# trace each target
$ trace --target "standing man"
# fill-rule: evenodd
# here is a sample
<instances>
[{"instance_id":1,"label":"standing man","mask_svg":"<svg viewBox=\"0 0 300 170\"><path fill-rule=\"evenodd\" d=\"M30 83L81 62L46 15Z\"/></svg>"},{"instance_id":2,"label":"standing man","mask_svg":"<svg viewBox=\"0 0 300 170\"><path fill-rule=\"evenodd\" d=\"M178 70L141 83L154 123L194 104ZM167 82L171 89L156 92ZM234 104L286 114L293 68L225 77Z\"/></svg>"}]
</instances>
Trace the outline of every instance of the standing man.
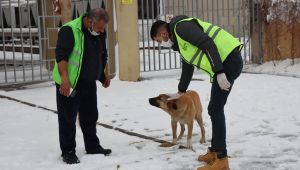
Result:
<instances>
[{"instance_id":1,"label":"standing man","mask_svg":"<svg viewBox=\"0 0 300 170\"><path fill-rule=\"evenodd\" d=\"M79 113L79 120L84 139L86 154L100 154L109 155L112 151L109 149L105 149L100 145L99 140L96 134L96 123L98 119L97 99L96 88L96 80L99 80L106 89L110 84L110 79L105 76L104 71L107 62L106 37L105 27L109 19L108 14L104 9L96 8L76 19L65 24L59 31L56 52L56 61L53 73L53 78L56 84L57 105L59 129L59 138L63 161L68 164L72 164L80 162L75 153L76 141L75 143L76 125L76 118Z\"/></svg>"},{"instance_id":2,"label":"standing man","mask_svg":"<svg viewBox=\"0 0 300 170\"><path fill-rule=\"evenodd\" d=\"M200 155L198 159L200 161L206 162L208 165L198 168L198 170L228 170L229 166L226 145L226 129L224 107L233 84L242 71L243 63L240 52L243 46L237 39L227 32L219 27L195 18L190 18L186 16L177 16L168 23L160 20L155 22L152 26L151 31L151 38L156 41L162 46L167 47L171 47L175 51L179 51L182 57L182 72L178 88L179 93L185 93L193 75L194 70L194 66L205 71L210 76L212 84L211 92L211 96L208 108L208 112L210 116L212 124L212 136L211 147L208 148L208 152L204 155Z\"/></svg>"}]
</instances>

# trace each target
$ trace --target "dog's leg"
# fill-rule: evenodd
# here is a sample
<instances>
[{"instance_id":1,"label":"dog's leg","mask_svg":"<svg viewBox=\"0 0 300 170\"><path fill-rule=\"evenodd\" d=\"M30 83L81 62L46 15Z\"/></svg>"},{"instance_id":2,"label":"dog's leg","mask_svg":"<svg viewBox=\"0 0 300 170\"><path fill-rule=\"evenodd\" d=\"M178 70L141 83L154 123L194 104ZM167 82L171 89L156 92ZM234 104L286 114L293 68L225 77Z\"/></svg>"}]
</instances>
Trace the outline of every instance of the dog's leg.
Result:
<instances>
[{"instance_id":1,"label":"dog's leg","mask_svg":"<svg viewBox=\"0 0 300 170\"><path fill-rule=\"evenodd\" d=\"M201 131L201 137L200 142L201 144L206 142L205 133L204 125L203 124L203 120L200 112L196 114L196 119L200 127Z\"/></svg>"},{"instance_id":2,"label":"dog's leg","mask_svg":"<svg viewBox=\"0 0 300 170\"><path fill-rule=\"evenodd\" d=\"M177 144L177 121L171 120L172 129L173 139L173 144Z\"/></svg>"},{"instance_id":3,"label":"dog's leg","mask_svg":"<svg viewBox=\"0 0 300 170\"><path fill-rule=\"evenodd\" d=\"M184 135L185 128L184 124L181 124L180 122L181 129L180 133L177 139L178 140L182 139L183 133Z\"/></svg>"},{"instance_id":4,"label":"dog's leg","mask_svg":"<svg viewBox=\"0 0 300 170\"><path fill-rule=\"evenodd\" d=\"M193 124L194 121L193 120L189 122L188 121L187 127L188 125L188 129L187 144L187 148L193 149L192 148L192 138Z\"/></svg>"}]
</instances>

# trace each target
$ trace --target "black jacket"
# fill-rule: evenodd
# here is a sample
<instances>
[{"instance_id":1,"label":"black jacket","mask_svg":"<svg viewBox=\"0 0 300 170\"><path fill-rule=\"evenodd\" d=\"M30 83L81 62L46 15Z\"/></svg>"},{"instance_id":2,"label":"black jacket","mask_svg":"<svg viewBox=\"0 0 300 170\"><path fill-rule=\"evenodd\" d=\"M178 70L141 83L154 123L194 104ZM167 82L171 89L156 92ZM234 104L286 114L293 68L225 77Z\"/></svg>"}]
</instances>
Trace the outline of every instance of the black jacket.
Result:
<instances>
[{"instance_id":1,"label":"black jacket","mask_svg":"<svg viewBox=\"0 0 300 170\"><path fill-rule=\"evenodd\" d=\"M107 53L106 42L106 33L103 33L96 37L90 34L90 33L83 25L82 28L85 38L84 51L81 71L80 75L79 80L92 81L98 80L103 83L106 79L104 71L107 61L107 57L108 57ZM74 38L73 33L71 27L66 26L61 28L58 34L58 37L56 49L56 61L59 62L62 60L68 61L68 58L72 51L74 46Z\"/></svg>"},{"instance_id":2,"label":"black jacket","mask_svg":"<svg viewBox=\"0 0 300 170\"><path fill-rule=\"evenodd\" d=\"M186 41L199 48L204 52L205 52L208 57L210 57L210 61L212 68L213 72L217 74L224 72L223 69L222 61L221 60L220 55L216 46L212 39L204 32L202 27L194 20L190 20L192 21L185 21L177 24L176 31L179 36ZM182 72L180 80L178 87L178 91L182 92L186 91L189 85L193 75L194 70L194 66L187 63L183 60L182 61ZM172 48L174 51L179 51L179 49L178 45L174 31L175 26L177 22L188 17L183 15L179 15L179 16L174 17L169 24L169 28L171 33L172 33L172 39L174 42L174 46L173 44Z\"/></svg>"}]
</instances>

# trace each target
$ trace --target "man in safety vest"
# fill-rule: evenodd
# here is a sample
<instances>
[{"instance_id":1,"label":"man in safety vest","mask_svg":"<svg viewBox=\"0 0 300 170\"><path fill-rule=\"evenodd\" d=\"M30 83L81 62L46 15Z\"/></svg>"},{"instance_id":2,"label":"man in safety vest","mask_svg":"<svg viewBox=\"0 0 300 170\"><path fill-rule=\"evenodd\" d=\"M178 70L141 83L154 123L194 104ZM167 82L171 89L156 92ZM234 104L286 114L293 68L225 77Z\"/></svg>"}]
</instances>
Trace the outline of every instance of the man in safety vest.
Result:
<instances>
[{"instance_id":1,"label":"man in safety vest","mask_svg":"<svg viewBox=\"0 0 300 170\"><path fill-rule=\"evenodd\" d=\"M178 88L179 94L186 91L192 78L195 67L204 71L210 76L212 84L210 101L208 108L208 112L210 116L212 124L212 136L211 147L209 147L207 153L198 157L198 160L208 163L203 167L199 167L198 170L212 170L229 169L228 159L226 145L226 129L224 107L234 82L239 76L243 67L243 61L240 52L243 46L237 39L227 32L219 27L196 18L191 18L181 15L173 18L169 23L159 20L153 23L150 34L152 39L158 42L161 46L170 47L175 51L179 51L182 57L182 72Z\"/></svg>"},{"instance_id":2,"label":"man in safety vest","mask_svg":"<svg viewBox=\"0 0 300 170\"><path fill-rule=\"evenodd\" d=\"M105 149L101 146L98 138L96 134L96 124L98 117L96 86L96 80L100 80L105 88L109 87L110 83L110 79L105 76L104 71L107 62L106 37L105 27L106 27L108 20L108 14L104 9L96 8L84 15L63 25L58 34L58 37L56 49L56 61L53 72L53 79L56 84L56 93L59 128L59 136L60 146L62 153L63 161L69 164L79 163L79 160L75 153L76 141L75 142L76 126L76 117L79 113L79 120L84 139L86 154L100 154L109 155L112 151L109 149Z\"/></svg>"}]
</instances>

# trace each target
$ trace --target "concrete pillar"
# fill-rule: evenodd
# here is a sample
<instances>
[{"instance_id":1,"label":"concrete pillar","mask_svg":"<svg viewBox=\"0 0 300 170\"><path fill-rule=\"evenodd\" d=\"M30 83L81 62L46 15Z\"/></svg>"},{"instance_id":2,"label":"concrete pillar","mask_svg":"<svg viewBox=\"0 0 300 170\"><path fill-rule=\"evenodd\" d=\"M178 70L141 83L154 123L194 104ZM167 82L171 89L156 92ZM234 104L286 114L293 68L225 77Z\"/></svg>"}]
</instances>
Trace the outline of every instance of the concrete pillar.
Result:
<instances>
[{"instance_id":1,"label":"concrete pillar","mask_svg":"<svg viewBox=\"0 0 300 170\"><path fill-rule=\"evenodd\" d=\"M117 33L119 57L119 79L126 81L137 81L139 78L140 69L139 58L139 51L138 28L138 7L137 0L116 0L117 28L118 28Z\"/></svg>"}]
</instances>

